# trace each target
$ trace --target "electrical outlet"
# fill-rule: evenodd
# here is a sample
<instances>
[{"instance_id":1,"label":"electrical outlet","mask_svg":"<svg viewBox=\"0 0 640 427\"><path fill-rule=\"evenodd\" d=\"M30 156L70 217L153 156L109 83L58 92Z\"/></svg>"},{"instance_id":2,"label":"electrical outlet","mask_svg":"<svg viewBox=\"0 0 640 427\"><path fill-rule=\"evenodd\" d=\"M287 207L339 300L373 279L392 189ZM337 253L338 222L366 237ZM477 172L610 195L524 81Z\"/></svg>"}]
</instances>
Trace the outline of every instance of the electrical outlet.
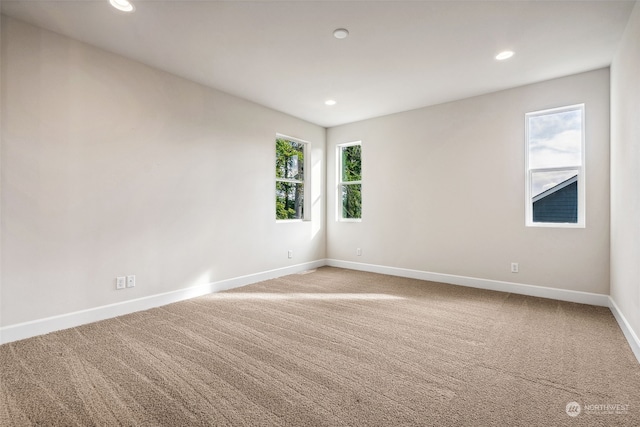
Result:
<instances>
[{"instance_id":1,"label":"electrical outlet","mask_svg":"<svg viewBox=\"0 0 640 427\"><path fill-rule=\"evenodd\" d=\"M362 254L362 250L361 248L357 248L356 252L357 254L357 256L361 256Z\"/></svg>"},{"instance_id":2,"label":"electrical outlet","mask_svg":"<svg viewBox=\"0 0 640 427\"><path fill-rule=\"evenodd\" d=\"M128 275L126 278L126 287L129 288L135 287L135 275Z\"/></svg>"},{"instance_id":3,"label":"electrical outlet","mask_svg":"<svg viewBox=\"0 0 640 427\"><path fill-rule=\"evenodd\" d=\"M126 286L126 277L122 276L118 276L116 279L116 289L121 290L119 289L124 289Z\"/></svg>"},{"instance_id":4,"label":"electrical outlet","mask_svg":"<svg viewBox=\"0 0 640 427\"><path fill-rule=\"evenodd\" d=\"M293 258L293 250L288 250L288 257L289 259Z\"/></svg>"},{"instance_id":5,"label":"electrical outlet","mask_svg":"<svg viewBox=\"0 0 640 427\"><path fill-rule=\"evenodd\" d=\"M511 263L511 272L514 273L518 273L519 271L519 264L514 262L515 263Z\"/></svg>"}]
</instances>

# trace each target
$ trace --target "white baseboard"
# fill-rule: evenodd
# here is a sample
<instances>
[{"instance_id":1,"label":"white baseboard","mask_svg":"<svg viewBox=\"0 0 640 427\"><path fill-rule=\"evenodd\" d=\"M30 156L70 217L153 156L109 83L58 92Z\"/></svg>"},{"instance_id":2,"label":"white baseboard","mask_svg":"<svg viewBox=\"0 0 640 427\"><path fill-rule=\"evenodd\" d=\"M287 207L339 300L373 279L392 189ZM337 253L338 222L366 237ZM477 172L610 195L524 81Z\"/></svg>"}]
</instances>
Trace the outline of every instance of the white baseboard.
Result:
<instances>
[{"instance_id":1,"label":"white baseboard","mask_svg":"<svg viewBox=\"0 0 640 427\"><path fill-rule=\"evenodd\" d=\"M7 343L77 326L152 308L212 293L239 287L262 281L321 267L326 264L324 259L320 260L233 278L141 298L65 314L7 326L0 328L0 344Z\"/></svg>"},{"instance_id":2,"label":"white baseboard","mask_svg":"<svg viewBox=\"0 0 640 427\"><path fill-rule=\"evenodd\" d=\"M612 298L607 295L567 290L515 283L467 277L400 268L328 259L326 265L336 267L417 279L484 289L552 299L606 307L610 309L637 359L640 364L640 340Z\"/></svg>"},{"instance_id":3,"label":"white baseboard","mask_svg":"<svg viewBox=\"0 0 640 427\"><path fill-rule=\"evenodd\" d=\"M613 299L609 296L609 307L616 320L622 331L630 346L632 351L636 357L639 363L640 361L640 340L626 319Z\"/></svg>"},{"instance_id":4,"label":"white baseboard","mask_svg":"<svg viewBox=\"0 0 640 427\"><path fill-rule=\"evenodd\" d=\"M416 270L337 260L327 259L327 265L336 267L417 279L496 291L512 293L591 305L609 307L609 295L599 294L553 288L509 282L429 272Z\"/></svg>"},{"instance_id":5,"label":"white baseboard","mask_svg":"<svg viewBox=\"0 0 640 427\"><path fill-rule=\"evenodd\" d=\"M608 295L567 290L484 279L361 263L331 259L324 259L315 261L224 280L174 291L70 313L7 326L0 328L0 344L7 343L110 318L132 313L212 293L239 287L324 266L329 266L416 279L511 293L607 307L611 310L638 361L640 362L640 340L629 324L616 304Z\"/></svg>"}]
</instances>

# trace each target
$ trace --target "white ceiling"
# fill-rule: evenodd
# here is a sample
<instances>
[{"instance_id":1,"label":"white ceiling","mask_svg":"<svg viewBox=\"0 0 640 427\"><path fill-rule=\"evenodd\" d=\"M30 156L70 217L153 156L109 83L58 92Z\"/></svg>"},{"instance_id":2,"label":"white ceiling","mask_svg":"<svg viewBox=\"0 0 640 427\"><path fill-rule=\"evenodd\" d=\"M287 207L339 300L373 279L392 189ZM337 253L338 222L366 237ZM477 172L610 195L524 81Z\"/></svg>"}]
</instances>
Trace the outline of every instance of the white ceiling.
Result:
<instances>
[{"instance_id":1,"label":"white ceiling","mask_svg":"<svg viewBox=\"0 0 640 427\"><path fill-rule=\"evenodd\" d=\"M136 7L134 14L117 13L106 0L39 1L35 0L2 0L2 13L117 53L186 78L326 127L440 103L603 67L610 64L634 3L627 1L243 1L132 0ZM494 60L495 55L505 49L515 50L516 55L505 63ZM333 29L346 27L351 35L342 41L332 37ZM337 105L329 107L323 103L328 98L336 99Z\"/></svg>"}]
</instances>

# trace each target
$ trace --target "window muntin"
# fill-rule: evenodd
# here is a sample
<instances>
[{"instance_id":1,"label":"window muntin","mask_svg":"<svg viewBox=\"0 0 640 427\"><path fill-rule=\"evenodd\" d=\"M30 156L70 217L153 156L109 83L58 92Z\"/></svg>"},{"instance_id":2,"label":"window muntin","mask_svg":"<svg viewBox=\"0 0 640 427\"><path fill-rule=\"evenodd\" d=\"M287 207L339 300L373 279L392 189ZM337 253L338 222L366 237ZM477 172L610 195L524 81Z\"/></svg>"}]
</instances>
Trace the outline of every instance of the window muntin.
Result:
<instances>
[{"instance_id":1,"label":"window muntin","mask_svg":"<svg viewBox=\"0 0 640 427\"><path fill-rule=\"evenodd\" d=\"M276 220L293 220L305 218L305 192L307 188L305 173L306 156L308 143L303 141L281 135L276 135L276 150L275 169L276 173L275 200Z\"/></svg>"},{"instance_id":2,"label":"window muntin","mask_svg":"<svg viewBox=\"0 0 640 427\"><path fill-rule=\"evenodd\" d=\"M346 221L361 221L362 211L362 147L360 142L338 145L338 164L339 168L338 179L338 219Z\"/></svg>"},{"instance_id":3,"label":"window muntin","mask_svg":"<svg viewBox=\"0 0 640 427\"><path fill-rule=\"evenodd\" d=\"M526 161L527 165L526 188L526 226L585 227L584 197L584 104L565 107L529 113L526 116Z\"/></svg>"}]
</instances>

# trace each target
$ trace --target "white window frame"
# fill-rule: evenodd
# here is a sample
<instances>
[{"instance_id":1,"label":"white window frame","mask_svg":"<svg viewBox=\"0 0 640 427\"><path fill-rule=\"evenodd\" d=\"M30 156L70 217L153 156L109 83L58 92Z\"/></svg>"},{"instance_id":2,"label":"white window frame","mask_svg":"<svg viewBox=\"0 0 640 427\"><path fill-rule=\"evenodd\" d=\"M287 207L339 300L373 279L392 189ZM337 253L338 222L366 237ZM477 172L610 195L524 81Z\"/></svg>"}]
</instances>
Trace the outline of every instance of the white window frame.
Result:
<instances>
[{"instance_id":1,"label":"white window frame","mask_svg":"<svg viewBox=\"0 0 640 427\"><path fill-rule=\"evenodd\" d=\"M311 177L310 179L311 165L311 142L298 138L289 136L284 134L276 133L275 141L278 139L283 139L303 144L304 159L303 160L303 180L288 179L284 179L276 177L274 184L278 182L301 183L303 184L303 218L281 219L276 219L276 223L286 223L307 221L311 221L311 212L310 193ZM272 211L275 215L275 197ZM274 162L277 154L274 150Z\"/></svg>"},{"instance_id":2,"label":"white window frame","mask_svg":"<svg viewBox=\"0 0 640 427\"><path fill-rule=\"evenodd\" d=\"M362 194L362 180L356 181L343 181L342 178L342 148L359 145L362 146L362 141L353 141L346 143L336 145L336 157L337 161L336 180L337 184L336 189L336 220L340 222L362 222L362 211L361 214L361 218L343 218L342 199L342 185L348 185L361 184L361 196Z\"/></svg>"},{"instance_id":3,"label":"white window frame","mask_svg":"<svg viewBox=\"0 0 640 427\"><path fill-rule=\"evenodd\" d=\"M585 105L584 103L531 112L525 114L525 169L526 173L525 196L525 209L526 215L525 222L527 227L568 228L585 228L586 224L586 209L585 196L586 192L585 179ZM565 112L579 110L581 114L581 165L568 165L560 167L540 168L529 168L529 119L533 117ZM577 223L551 222L533 222L533 197L531 189L532 185L532 177L534 173L543 172L566 171L573 170L577 171L578 195L577 208L578 210Z\"/></svg>"}]
</instances>

